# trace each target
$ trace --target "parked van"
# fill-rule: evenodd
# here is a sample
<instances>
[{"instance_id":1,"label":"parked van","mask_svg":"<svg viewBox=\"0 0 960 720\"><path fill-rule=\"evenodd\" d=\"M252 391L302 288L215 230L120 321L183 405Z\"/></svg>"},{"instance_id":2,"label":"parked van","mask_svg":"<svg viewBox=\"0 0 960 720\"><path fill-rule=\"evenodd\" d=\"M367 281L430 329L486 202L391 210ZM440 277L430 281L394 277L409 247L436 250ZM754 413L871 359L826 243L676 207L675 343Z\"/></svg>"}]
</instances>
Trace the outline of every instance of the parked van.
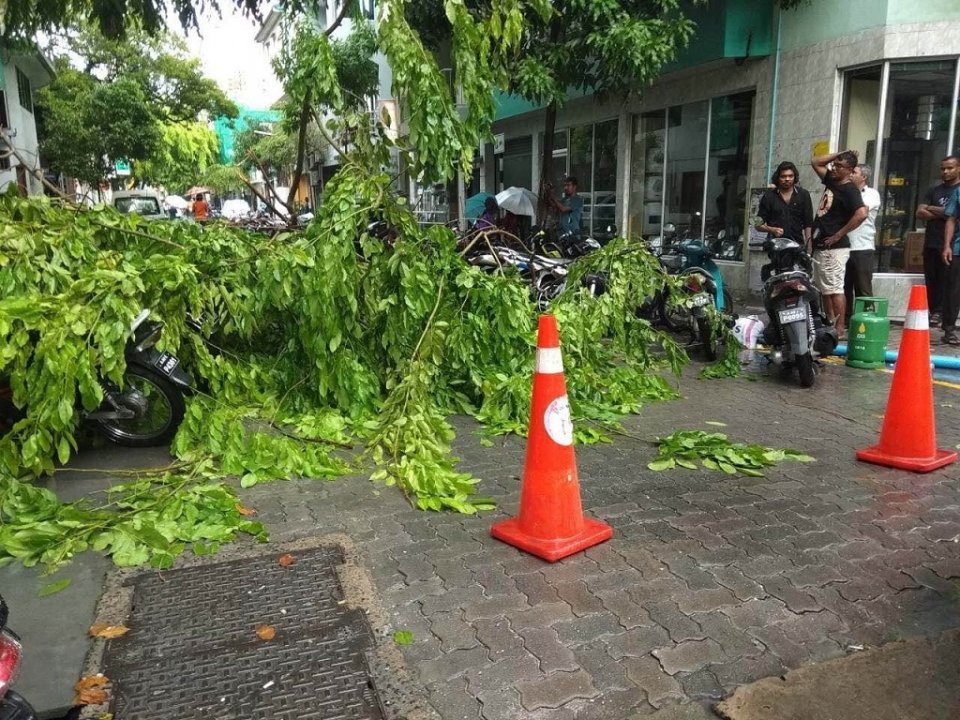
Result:
<instances>
[{"instance_id":1,"label":"parked van","mask_svg":"<svg viewBox=\"0 0 960 720\"><path fill-rule=\"evenodd\" d=\"M113 193L113 206L124 215L133 213L149 219L164 219L168 218L163 209L161 199L156 192L148 190L136 190L132 191L118 191Z\"/></svg>"}]
</instances>

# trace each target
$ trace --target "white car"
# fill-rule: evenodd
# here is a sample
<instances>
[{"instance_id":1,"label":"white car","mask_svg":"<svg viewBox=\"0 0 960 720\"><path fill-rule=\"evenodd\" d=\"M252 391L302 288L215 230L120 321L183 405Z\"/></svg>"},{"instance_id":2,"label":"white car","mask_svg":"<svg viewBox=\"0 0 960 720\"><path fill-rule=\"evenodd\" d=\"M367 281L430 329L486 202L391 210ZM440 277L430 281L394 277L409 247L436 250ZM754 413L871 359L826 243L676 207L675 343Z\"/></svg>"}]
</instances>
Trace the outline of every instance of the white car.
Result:
<instances>
[{"instance_id":1,"label":"white car","mask_svg":"<svg viewBox=\"0 0 960 720\"><path fill-rule=\"evenodd\" d=\"M163 210L160 197L156 192L145 190L137 190L133 191L118 191L113 193L113 206L120 212L124 214L136 214L148 219L167 219L168 215Z\"/></svg>"}]
</instances>

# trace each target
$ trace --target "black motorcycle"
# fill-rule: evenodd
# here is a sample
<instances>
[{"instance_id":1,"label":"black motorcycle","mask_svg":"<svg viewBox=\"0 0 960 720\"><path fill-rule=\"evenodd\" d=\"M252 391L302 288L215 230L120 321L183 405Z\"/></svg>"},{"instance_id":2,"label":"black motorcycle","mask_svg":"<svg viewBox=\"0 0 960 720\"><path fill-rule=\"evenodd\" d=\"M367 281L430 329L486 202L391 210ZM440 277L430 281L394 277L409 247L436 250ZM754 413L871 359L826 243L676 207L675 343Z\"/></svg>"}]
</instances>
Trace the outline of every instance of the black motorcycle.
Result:
<instances>
[{"instance_id":1,"label":"black motorcycle","mask_svg":"<svg viewBox=\"0 0 960 720\"><path fill-rule=\"evenodd\" d=\"M839 343L836 331L823 314L820 293L811 280L813 260L801 245L792 239L780 238L766 241L763 246L771 262L761 267L764 306L769 318L762 342L772 348L770 359L787 370L797 369L802 387L811 387L815 382L816 375L815 362L817 358L831 354Z\"/></svg>"},{"instance_id":2,"label":"black motorcycle","mask_svg":"<svg viewBox=\"0 0 960 720\"><path fill-rule=\"evenodd\" d=\"M133 322L125 350L126 369L124 373L122 388L107 378L99 380L104 394L100 406L94 411L79 411L82 419L96 425L101 433L118 444L130 447L146 447L166 444L173 438L183 418L185 410L184 394L190 391L193 379L181 366L178 358L168 351L160 352L155 347L162 334L162 322L146 322L151 311L144 309ZM0 434L7 432L23 417L23 410L14 405L9 379L0 378Z\"/></svg>"},{"instance_id":3,"label":"black motorcycle","mask_svg":"<svg viewBox=\"0 0 960 720\"><path fill-rule=\"evenodd\" d=\"M8 608L2 597L0 597L0 720L36 720L37 716L30 704L21 696L10 688L19 666L22 652L22 647L19 637L7 628Z\"/></svg>"}]
</instances>

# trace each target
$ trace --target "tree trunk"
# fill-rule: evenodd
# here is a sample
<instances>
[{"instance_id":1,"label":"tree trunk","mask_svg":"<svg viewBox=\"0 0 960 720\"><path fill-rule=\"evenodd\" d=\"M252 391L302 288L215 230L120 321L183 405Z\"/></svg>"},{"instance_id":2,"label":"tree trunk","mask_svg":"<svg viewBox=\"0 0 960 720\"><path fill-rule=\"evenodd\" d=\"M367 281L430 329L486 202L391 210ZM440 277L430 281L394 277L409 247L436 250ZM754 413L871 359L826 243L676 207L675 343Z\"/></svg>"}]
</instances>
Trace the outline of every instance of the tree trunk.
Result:
<instances>
[{"instance_id":1,"label":"tree trunk","mask_svg":"<svg viewBox=\"0 0 960 720\"><path fill-rule=\"evenodd\" d=\"M548 190L548 183L552 182L553 176L553 161L554 139L557 114L557 102L551 102L547 107L545 113L544 128L539 186L540 190L540 199L538 209L538 220L541 227L545 224L550 207L547 197L552 190Z\"/></svg>"},{"instance_id":2,"label":"tree trunk","mask_svg":"<svg viewBox=\"0 0 960 720\"><path fill-rule=\"evenodd\" d=\"M296 166L289 190L286 205L291 217L295 217L294 200L298 191L301 178L303 174L303 168L305 157L306 136L311 110L311 92L307 90L302 103L300 115Z\"/></svg>"}]
</instances>

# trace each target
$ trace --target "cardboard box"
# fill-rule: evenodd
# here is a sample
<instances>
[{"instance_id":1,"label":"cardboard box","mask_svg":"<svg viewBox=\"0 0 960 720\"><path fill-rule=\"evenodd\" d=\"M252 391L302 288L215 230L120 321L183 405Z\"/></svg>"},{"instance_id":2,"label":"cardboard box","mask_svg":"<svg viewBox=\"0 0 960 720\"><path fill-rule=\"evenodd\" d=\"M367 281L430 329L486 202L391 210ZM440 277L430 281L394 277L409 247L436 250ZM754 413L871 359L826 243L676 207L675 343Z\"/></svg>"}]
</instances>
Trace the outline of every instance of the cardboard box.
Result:
<instances>
[{"instance_id":1,"label":"cardboard box","mask_svg":"<svg viewBox=\"0 0 960 720\"><path fill-rule=\"evenodd\" d=\"M924 231L909 231L906 235L903 272L923 272L923 263Z\"/></svg>"}]
</instances>

